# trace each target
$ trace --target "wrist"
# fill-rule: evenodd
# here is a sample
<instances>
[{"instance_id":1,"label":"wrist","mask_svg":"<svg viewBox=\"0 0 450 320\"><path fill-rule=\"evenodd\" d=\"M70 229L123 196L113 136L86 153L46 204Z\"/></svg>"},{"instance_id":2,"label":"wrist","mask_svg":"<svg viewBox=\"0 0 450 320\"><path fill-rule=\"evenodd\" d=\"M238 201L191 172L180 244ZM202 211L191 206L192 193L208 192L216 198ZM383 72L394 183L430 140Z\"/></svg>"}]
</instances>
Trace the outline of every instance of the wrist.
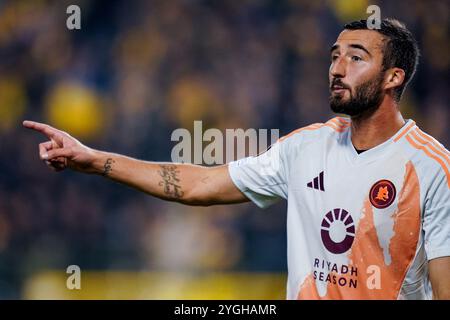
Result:
<instances>
[{"instance_id":1,"label":"wrist","mask_svg":"<svg viewBox=\"0 0 450 320\"><path fill-rule=\"evenodd\" d=\"M107 168L111 165L109 164L112 160L112 155L105 152L100 151L96 150L92 150L93 154L92 171L91 173L105 176L106 174L107 176L109 169Z\"/></svg>"}]
</instances>

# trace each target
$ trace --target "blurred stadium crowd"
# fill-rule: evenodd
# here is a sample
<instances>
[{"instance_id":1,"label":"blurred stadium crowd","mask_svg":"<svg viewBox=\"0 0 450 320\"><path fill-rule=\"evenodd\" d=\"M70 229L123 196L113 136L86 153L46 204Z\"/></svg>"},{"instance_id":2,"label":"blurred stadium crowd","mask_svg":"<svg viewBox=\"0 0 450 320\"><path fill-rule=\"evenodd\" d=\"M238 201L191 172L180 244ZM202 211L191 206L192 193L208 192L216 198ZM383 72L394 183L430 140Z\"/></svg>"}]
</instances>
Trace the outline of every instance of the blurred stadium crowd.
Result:
<instances>
[{"instance_id":1,"label":"blurred stadium crowd","mask_svg":"<svg viewBox=\"0 0 450 320\"><path fill-rule=\"evenodd\" d=\"M161 270L203 272L217 271L286 272L285 204L281 203L262 212L252 204L198 208L163 202L101 178L66 172L57 175L49 171L38 159L37 144L45 139L20 127L23 119L42 121L66 130L89 146L148 160L170 161L170 152L175 143L170 141L171 132L178 127L192 130L193 120L202 120L204 128L279 128L282 135L302 126L332 117L328 104L328 83L329 49L345 22L367 17L366 6L378 3L383 17L395 17L405 22L419 40L422 54L419 70L402 103L403 112L448 147L450 143L449 124L449 27L450 1L445 1L287 0L202 1L198 0L106 1L0 1L0 299L22 297L23 281L40 270L65 269L70 264L78 264L82 269L105 270ZM69 31L66 26L68 4L78 4L81 9L81 30Z\"/></svg>"}]
</instances>

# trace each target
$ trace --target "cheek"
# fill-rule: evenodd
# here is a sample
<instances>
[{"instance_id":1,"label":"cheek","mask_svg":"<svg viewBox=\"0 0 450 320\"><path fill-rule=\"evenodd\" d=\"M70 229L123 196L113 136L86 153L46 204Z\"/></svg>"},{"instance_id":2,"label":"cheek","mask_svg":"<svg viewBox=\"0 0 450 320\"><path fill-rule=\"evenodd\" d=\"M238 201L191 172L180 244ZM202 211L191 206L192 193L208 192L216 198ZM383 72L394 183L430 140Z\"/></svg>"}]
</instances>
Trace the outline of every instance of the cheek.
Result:
<instances>
[{"instance_id":1,"label":"cheek","mask_svg":"<svg viewBox=\"0 0 450 320\"><path fill-rule=\"evenodd\" d=\"M373 72L369 72L366 70L357 69L352 71L348 76L347 83L350 87L352 93L354 96L357 89L360 85L365 83L370 80L374 78Z\"/></svg>"},{"instance_id":2,"label":"cheek","mask_svg":"<svg viewBox=\"0 0 450 320\"><path fill-rule=\"evenodd\" d=\"M376 68L371 64L364 62L360 62L358 63L354 63L349 65L347 74L348 80L352 85L357 84L363 83L369 80L374 78L380 71L378 68Z\"/></svg>"}]
</instances>

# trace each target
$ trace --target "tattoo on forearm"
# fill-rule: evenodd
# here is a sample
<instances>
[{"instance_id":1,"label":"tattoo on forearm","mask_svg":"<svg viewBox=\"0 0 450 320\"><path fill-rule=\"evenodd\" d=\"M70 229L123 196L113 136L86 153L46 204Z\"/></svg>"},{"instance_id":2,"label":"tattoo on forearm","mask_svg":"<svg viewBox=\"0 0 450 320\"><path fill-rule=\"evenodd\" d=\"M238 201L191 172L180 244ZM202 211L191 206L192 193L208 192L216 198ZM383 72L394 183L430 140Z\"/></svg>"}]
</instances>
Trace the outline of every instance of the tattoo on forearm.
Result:
<instances>
[{"instance_id":1,"label":"tattoo on forearm","mask_svg":"<svg viewBox=\"0 0 450 320\"><path fill-rule=\"evenodd\" d=\"M161 170L158 170L159 175L162 177L162 181L159 182L159 186L163 186L164 192L166 195L172 198L179 199L184 195L180 183L179 175L180 171L178 170L176 165L160 165Z\"/></svg>"},{"instance_id":2,"label":"tattoo on forearm","mask_svg":"<svg viewBox=\"0 0 450 320\"><path fill-rule=\"evenodd\" d=\"M207 184L209 179L209 176L206 177L201 179L201 181L203 184Z\"/></svg>"},{"instance_id":3,"label":"tattoo on forearm","mask_svg":"<svg viewBox=\"0 0 450 320\"><path fill-rule=\"evenodd\" d=\"M109 174L112 170L112 164L116 162L111 158L108 158L105 163L104 166L103 176L108 176Z\"/></svg>"}]
</instances>

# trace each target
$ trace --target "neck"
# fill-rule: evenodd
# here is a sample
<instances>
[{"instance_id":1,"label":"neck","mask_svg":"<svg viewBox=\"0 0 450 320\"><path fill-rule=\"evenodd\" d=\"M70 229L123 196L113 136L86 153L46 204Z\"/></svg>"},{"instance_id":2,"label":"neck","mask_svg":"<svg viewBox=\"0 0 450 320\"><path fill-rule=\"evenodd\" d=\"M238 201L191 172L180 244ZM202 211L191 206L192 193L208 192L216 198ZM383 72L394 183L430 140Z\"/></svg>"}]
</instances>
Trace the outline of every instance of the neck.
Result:
<instances>
[{"instance_id":1,"label":"neck","mask_svg":"<svg viewBox=\"0 0 450 320\"><path fill-rule=\"evenodd\" d=\"M351 128L352 132L352 142L355 148L359 150L368 150L382 144L396 134L404 125L405 121L396 104L390 97L385 97L379 108L373 113L356 117L352 117L352 124Z\"/></svg>"}]
</instances>

